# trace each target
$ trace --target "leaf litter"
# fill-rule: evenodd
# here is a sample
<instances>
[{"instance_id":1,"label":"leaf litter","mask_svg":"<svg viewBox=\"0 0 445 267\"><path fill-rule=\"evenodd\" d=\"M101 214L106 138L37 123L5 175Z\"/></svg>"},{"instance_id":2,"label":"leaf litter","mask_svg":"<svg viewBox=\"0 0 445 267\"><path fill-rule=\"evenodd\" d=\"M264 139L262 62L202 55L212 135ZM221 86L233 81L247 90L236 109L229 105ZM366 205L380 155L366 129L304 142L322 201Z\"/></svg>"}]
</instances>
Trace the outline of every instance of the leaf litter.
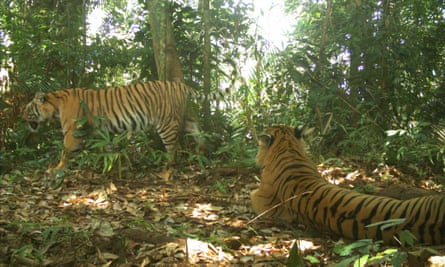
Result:
<instances>
[{"instance_id":1,"label":"leaf litter","mask_svg":"<svg viewBox=\"0 0 445 267\"><path fill-rule=\"evenodd\" d=\"M154 174L139 175L135 178L128 177L121 179L85 171L70 171L59 189L51 189L38 172L24 174L20 172L5 175L0 184L0 266L188 266L192 265L219 266L282 266L286 264L290 252L296 241L307 266L331 265L340 259L332 251L336 241L323 233L314 233L301 226L291 225L278 221L264 220L251 212L249 200L250 191L258 185L258 171L254 169L244 169L238 172L216 169L202 172L194 170L178 172L167 182ZM351 177L349 173L336 170L336 177L332 177L332 172L325 171L332 178ZM353 176L366 176L354 170Z\"/></svg>"}]
</instances>

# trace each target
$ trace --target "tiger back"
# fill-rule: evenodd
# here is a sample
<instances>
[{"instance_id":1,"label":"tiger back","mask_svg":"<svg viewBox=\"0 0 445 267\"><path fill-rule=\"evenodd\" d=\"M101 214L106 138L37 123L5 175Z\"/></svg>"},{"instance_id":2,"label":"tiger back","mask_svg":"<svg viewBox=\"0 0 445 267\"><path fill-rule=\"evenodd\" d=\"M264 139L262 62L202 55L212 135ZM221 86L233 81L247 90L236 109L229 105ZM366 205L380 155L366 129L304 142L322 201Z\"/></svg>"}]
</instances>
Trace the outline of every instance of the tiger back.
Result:
<instances>
[{"instance_id":1,"label":"tiger back","mask_svg":"<svg viewBox=\"0 0 445 267\"><path fill-rule=\"evenodd\" d=\"M425 244L445 244L445 196L432 196L422 197L406 200L398 200L385 197L365 195L335 186L324 180L318 172L314 163L308 158L301 139L302 135L301 131L287 126L277 126L268 129L260 138L257 162L262 169L261 180L259 188L251 192L251 199L253 210L258 214L264 213L266 217L275 218L279 217L289 221L295 220L308 226L312 226L351 239L357 239L370 238L378 240L382 240L386 243L394 243L394 238L400 230L406 229L412 232L417 238L417 242ZM405 218L404 222L398 225L381 230L380 226L367 227L367 225L392 219L398 219Z\"/></svg>"},{"instance_id":2,"label":"tiger back","mask_svg":"<svg viewBox=\"0 0 445 267\"><path fill-rule=\"evenodd\" d=\"M75 119L85 115L89 126L107 128L111 134L120 133L126 131L143 131L153 127L159 135L167 151L170 155L170 164L175 162L176 151L180 132L184 130L192 134L199 145L203 143L200 137L199 126L193 111L189 104L189 96L195 94L191 88L180 82L158 81L148 82L99 90L84 89L80 88L61 90L46 94L38 92L30 103L26 106L24 116L31 130L36 131L41 123L50 120L59 120L64 136L64 150L60 161L55 169L60 169L66 165L71 153L79 149L83 140L73 133L77 130ZM100 125L96 125L95 117L103 118Z\"/></svg>"}]
</instances>

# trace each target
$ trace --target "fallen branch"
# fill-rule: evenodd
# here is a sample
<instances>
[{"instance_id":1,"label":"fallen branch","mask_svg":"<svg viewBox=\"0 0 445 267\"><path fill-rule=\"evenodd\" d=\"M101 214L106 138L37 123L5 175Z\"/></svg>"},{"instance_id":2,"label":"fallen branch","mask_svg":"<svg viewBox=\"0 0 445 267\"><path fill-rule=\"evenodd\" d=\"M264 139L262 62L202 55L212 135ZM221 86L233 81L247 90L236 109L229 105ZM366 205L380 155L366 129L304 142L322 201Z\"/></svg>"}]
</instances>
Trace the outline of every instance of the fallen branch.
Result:
<instances>
[{"instance_id":1,"label":"fallen branch","mask_svg":"<svg viewBox=\"0 0 445 267\"><path fill-rule=\"evenodd\" d=\"M246 225L248 225L255 221L259 218L263 216L263 215L276 208L280 206L285 204L285 203L294 199L301 196L312 193L312 191L307 191L309 192L304 192L301 194L290 197L284 201L277 204L259 214L255 217L246 223Z\"/></svg>"}]
</instances>

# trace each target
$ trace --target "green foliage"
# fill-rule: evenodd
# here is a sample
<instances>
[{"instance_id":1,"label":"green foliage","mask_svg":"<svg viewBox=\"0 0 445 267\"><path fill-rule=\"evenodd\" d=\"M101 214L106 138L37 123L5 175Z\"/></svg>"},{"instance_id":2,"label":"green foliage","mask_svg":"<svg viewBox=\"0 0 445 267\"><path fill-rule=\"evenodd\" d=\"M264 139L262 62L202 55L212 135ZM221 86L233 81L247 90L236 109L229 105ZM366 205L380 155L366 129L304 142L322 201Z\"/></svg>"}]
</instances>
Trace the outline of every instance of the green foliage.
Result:
<instances>
[{"instance_id":1,"label":"green foliage","mask_svg":"<svg viewBox=\"0 0 445 267\"><path fill-rule=\"evenodd\" d=\"M136 228L141 228L147 231L153 231L154 229L154 225L149 221L142 218L135 218L131 223L130 221L129 226Z\"/></svg>"},{"instance_id":2,"label":"green foliage","mask_svg":"<svg viewBox=\"0 0 445 267\"><path fill-rule=\"evenodd\" d=\"M386 159L390 162L404 168L406 171L410 170L417 175L422 176L428 175L431 173L426 173L425 170L432 170L436 173L442 172L445 165L444 143L437 140L432 132L430 123L412 123L409 128L393 130L387 131L387 136L385 142L384 150Z\"/></svg>"},{"instance_id":3,"label":"green foliage","mask_svg":"<svg viewBox=\"0 0 445 267\"><path fill-rule=\"evenodd\" d=\"M72 160L81 166L89 166L95 169L99 167L103 174L113 171L117 171L117 175L121 180L123 171L135 167L139 170L149 167L159 168L165 165L168 160L170 155L164 151L152 147L153 141L150 136L144 133L138 133L130 136L127 132L114 135L109 133L108 129L98 128L85 138L86 141L85 148ZM192 159L198 161L205 161L197 156Z\"/></svg>"},{"instance_id":4,"label":"green foliage","mask_svg":"<svg viewBox=\"0 0 445 267\"><path fill-rule=\"evenodd\" d=\"M353 251L357 249L362 253L366 253L370 250L368 249L376 250L380 247L380 243L376 243L375 245L371 239L362 239L364 240L359 240L349 244L343 245L341 245L334 247L333 251L340 256L347 256L351 255ZM373 245L372 247L370 246Z\"/></svg>"},{"instance_id":5,"label":"green foliage","mask_svg":"<svg viewBox=\"0 0 445 267\"><path fill-rule=\"evenodd\" d=\"M186 161L189 163L197 163L198 165L201 169L205 169L206 166L210 166L211 164L210 160L204 155L201 153L196 153L184 150L183 150L179 152L181 152L186 155Z\"/></svg>"},{"instance_id":6,"label":"green foliage","mask_svg":"<svg viewBox=\"0 0 445 267\"><path fill-rule=\"evenodd\" d=\"M226 1L212 1L211 16L210 34L216 42L212 42L212 55L211 59L212 77L212 82L217 86L222 79L229 78L227 82L232 83L233 75L238 73L237 60L242 58L244 51L248 50L253 44L253 39L248 33L250 25L253 23L248 16L248 12L252 10L252 5L241 1L236 3L232 3L228 6ZM175 39L178 49L181 53L181 59L183 63L183 70L187 80L196 82L202 86L203 66L204 33L202 29L203 18L198 10L188 5L182 5L177 2L173 2L171 7L173 16Z\"/></svg>"},{"instance_id":7,"label":"green foliage","mask_svg":"<svg viewBox=\"0 0 445 267\"><path fill-rule=\"evenodd\" d=\"M30 132L27 126L23 121L19 121L14 129L7 132L6 144L7 150L5 151L0 151L0 156L1 160L0 165L5 164L4 167L0 168L0 173L8 173L11 169L30 170L40 169L44 166L48 166L50 161L53 165L60 157L60 152L63 148L62 135L60 129L55 130L53 125L49 124L42 124L38 133L34 133ZM21 175L16 174L13 176L17 178Z\"/></svg>"},{"instance_id":8,"label":"green foliage","mask_svg":"<svg viewBox=\"0 0 445 267\"><path fill-rule=\"evenodd\" d=\"M213 190L218 192L222 194L229 194L227 193L231 192L231 188L233 187L234 179L232 178L223 178L225 179L220 179L216 181L214 185L212 187Z\"/></svg>"},{"instance_id":9,"label":"green foliage","mask_svg":"<svg viewBox=\"0 0 445 267\"><path fill-rule=\"evenodd\" d=\"M348 258L341 261L337 266L366 266L374 264L390 263L394 266L403 266L407 259L408 253L402 249L390 248L380 251L382 241L375 242L370 239L362 239L349 244L335 246L333 251L340 256ZM409 230L401 230L398 234L400 243L402 248L413 247L416 238ZM367 227L374 227L378 226L382 231L389 228L402 224L406 219L401 218L399 219L391 219L367 225ZM436 254L433 250L431 253Z\"/></svg>"},{"instance_id":10,"label":"green foliage","mask_svg":"<svg viewBox=\"0 0 445 267\"><path fill-rule=\"evenodd\" d=\"M323 136L321 153L327 153L365 156L366 161L381 161L381 153L384 148L385 131L396 129L409 130L413 122L426 122L437 126L439 116L436 110L442 110L443 104L438 99L444 86L443 58L445 49L445 39L437 37L444 35L443 5L436 1L425 1L421 3L410 0L394 2L334 1L320 2L287 0L288 12L300 12L291 43L281 55L280 64L275 72L280 74L281 80L294 81L302 92L306 92L308 97L305 103L312 113L312 122L320 131ZM427 149L412 147L407 148L404 153L425 154ZM412 162L422 168L423 157ZM390 164L401 162L401 158L394 157ZM440 145L437 141L428 144ZM423 138L429 134L422 132Z\"/></svg>"},{"instance_id":11,"label":"green foliage","mask_svg":"<svg viewBox=\"0 0 445 267\"><path fill-rule=\"evenodd\" d=\"M12 261L10 261L14 264L16 260L14 259L19 258L25 257L28 258L35 259L40 262L43 258L42 254L30 244L26 245L25 245L15 250L12 254Z\"/></svg>"},{"instance_id":12,"label":"green foliage","mask_svg":"<svg viewBox=\"0 0 445 267\"><path fill-rule=\"evenodd\" d=\"M11 262L14 263L18 259L23 259L23 258L43 264L44 256L43 256L50 248L59 243L71 240L76 233L74 232L72 227L63 225L61 226L46 226L39 223L29 222L12 222L11 225L16 225L21 227L22 231L20 243L24 243L23 241L32 236L32 242L14 250L11 256ZM23 261L17 261L18 265L23 264Z\"/></svg>"},{"instance_id":13,"label":"green foliage","mask_svg":"<svg viewBox=\"0 0 445 267\"><path fill-rule=\"evenodd\" d=\"M57 189L58 188L62 185L67 173L66 174L66 169L65 167L60 169L54 170L48 175L45 175L45 185L47 188L49 187L53 189Z\"/></svg>"},{"instance_id":14,"label":"green foliage","mask_svg":"<svg viewBox=\"0 0 445 267\"><path fill-rule=\"evenodd\" d=\"M399 233L399 240L402 245L403 246L408 247L412 247L414 246L414 242L418 239L408 230L401 230Z\"/></svg>"},{"instance_id":15,"label":"green foliage","mask_svg":"<svg viewBox=\"0 0 445 267\"><path fill-rule=\"evenodd\" d=\"M252 166L255 164L254 160L254 156L256 153L256 143L250 142L251 137L249 135L252 133L247 132L245 128L240 126L231 128L229 124L225 129L226 133L222 138L222 143L219 147L214 153L216 159L214 160L216 164L222 164L226 166L235 166L239 167L244 166Z\"/></svg>"},{"instance_id":16,"label":"green foliage","mask_svg":"<svg viewBox=\"0 0 445 267\"><path fill-rule=\"evenodd\" d=\"M299 253L298 247L298 243L296 240L293 245L289 254L288 260L286 266L289 267L300 267L305 266L305 264L303 260L303 258Z\"/></svg>"},{"instance_id":17,"label":"green foliage","mask_svg":"<svg viewBox=\"0 0 445 267\"><path fill-rule=\"evenodd\" d=\"M127 150L123 148L118 149L115 153L113 148L118 147L123 141L128 138L126 133L121 134L112 136L108 130L104 130L98 129L96 133L98 137L91 139L91 148L93 149L97 148L100 152L96 154L95 162L95 166L99 161L103 161L103 165L102 172L104 173L108 172L114 168L117 163L118 176L120 180L122 177L122 161L124 158L128 163L130 162Z\"/></svg>"},{"instance_id":18,"label":"green foliage","mask_svg":"<svg viewBox=\"0 0 445 267\"><path fill-rule=\"evenodd\" d=\"M351 1L308 1L286 0L287 8L297 19L287 47L282 51L275 51L266 40L255 31L255 22L248 16L254 6L244 1L212 1L210 33L211 39L211 91L216 92L221 89L229 91L224 104L204 98L212 104L210 112L212 118L207 118L207 103L200 105L204 112L205 129L218 134L216 152L223 160L232 156L228 164L234 164L253 156L250 145L242 145L251 139L256 140L257 132L273 124L308 124L317 128L320 138L313 144L314 158L348 155L357 156L369 163L387 163L415 169L416 174L426 175L430 172L444 172L444 143L431 136L432 130L439 126L444 109L443 98L445 82L443 61L445 48L444 33L443 5L433 0L418 2L412 0L377 2ZM101 88L157 77L152 46L152 34L148 21L153 14L147 13L144 1L137 1L131 5L124 1L82 2L64 0L55 5L50 1L5 0L0 3L0 32L7 35L11 41L8 45L0 45L0 59L12 58L15 66L14 75L18 86L27 92L46 91L75 86ZM176 44L186 81L198 90L203 87L204 65L204 31L202 13L192 2L172 1L170 7ZM101 26L94 33L87 18L97 7L105 13ZM45 137L39 145L51 159L52 139ZM205 158L190 153L189 158L201 165L207 164ZM244 69L248 62L253 62L251 70ZM399 131L399 135L386 135L390 131ZM240 137L233 138L235 128ZM56 133L51 129L48 135Z\"/></svg>"},{"instance_id":19,"label":"green foliage","mask_svg":"<svg viewBox=\"0 0 445 267\"><path fill-rule=\"evenodd\" d=\"M57 6L53 6L51 1L41 1L31 4L26 1L2 1L0 8L1 12L4 16L5 23L2 23L1 30L8 33L11 42L9 46L4 48L14 61L14 67L16 72L20 73L21 79L26 81L32 78L37 78L41 80L51 77L53 81L59 80L64 85L75 85L79 83L80 79L80 74L83 73L81 59L84 59L85 55L81 45L83 40L82 35L86 29L83 22L85 18L85 12L84 7L81 2L61 1Z\"/></svg>"},{"instance_id":20,"label":"green foliage","mask_svg":"<svg viewBox=\"0 0 445 267\"><path fill-rule=\"evenodd\" d=\"M339 245L334 248L334 252L339 255L347 258L343 260L335 266L337 267L356 266L366 266L374 264L381 264L386 262L390 262L394 266L401 266L406 260L407 256L406 252L400 251L396 249L390 248L383 251L379 253L381 242L374 242L370 239L362 239L349 244L343 245Z\"/></svg>"},{"instance_id":21,"label":"green foliage","mask_svg":"<svg viewBox=\"0 0 445 267\"><path fill-rule=\"evenodd\" d=\"M126 150L122 148L115 152L115 148L119 146L124 140L128 138L128 134L124 133L117 135L111 135L106 126L106 118L98 116L93 116L85 103L81 100L80 105L85 115L75 118L75 124L76 130L73 134L74 137L86 139L86 147L89 149L96 149L98 152L92 154L93 156L87 156L88 152L84 150L82 160L80 161L81 165L93 158L94 166L96 167L99 161L103 163L102 173L106 173L112 170L117 164L118 178L122 179L122 160L125 159L129 162L128 154Z\"/></svg>"},{"instance_id":22,"label":"green foliage","mask_svg":"<svg viewBox=\"0 0 445 267\"><path fill-rule=\"evenodd\" d=\"M101 6L110 21L106 21L97 33L88 32L88 25L87 20L89 13L97 7L96 1L88 1L84 2L62 0L55 6L52 1L42 1L30 3L22 0L7 1L0 3L0 13L4 22L0 27L0 32L7 33L11 43L7 46L0 46L0 55L8 55L14 62L14 76L18 76L20 85L33 88L32 91L43 90L41 83L48 84L51 90L70 87L84 87L101 88L112 85L118 85L140 79L140 69L144 69L144 77L155 78L149 64L153 54L151 50L140 46L140 39L129 42L129 38L135 38L136 24L141 24L142 17L133 15L124 9L127 3L119 2L123 7L114 1ZM147 59L147 65L141 68L141 59ZM130 12L141 12L140 8ZM147 40L142 40L143 44L147 44Z\"/></svg>"},{"instance_id":23,"label":"green foliage","mask_svg":"<svg viewBox=\"0 0 445 267\"><path fill-rule=\"evenodd\" d=\"M0 46L0 55L7 55L13 59L15 67L14 72L18 85L31 94L37 91L50 91L70 87L102 88L144 80L152 80L157 78L148 15L144 2L138 1L129 6L127 2L111 1L102 3L95 1L87 1L83 3L63 0L55 7L51 1L44 1L29 3L22 0L7 0L0 3L0 33L6 33L11 41L10 46ZM210 27L212 39L212 52L211 61L213 90L218 91L221 83L231 87L239 76L239 62L244 62L255 44L254 40L248 33L252 21L247 14L253 9L252 4L217 1L212 3L211 15L212 19ZM203 83L203 45L202 14L188 3L172 2L171 7L175 38L186 81L199 91ZM215 119L205 119L209 122L209 131L223 133L227 117L215 104L210 112L215 115ZM104 12L104 19L96 31L92 31L93 27L87 19L97 7ZM188 156L201 165L207 164L206 159L192 154ZM43 138L38 146L47 146L47 138ZM77 135L89 134L78 130ZM49 136L56 131L50 130ZM252 124L250 129L256 126Z\"/></svg>"}]
</instances>

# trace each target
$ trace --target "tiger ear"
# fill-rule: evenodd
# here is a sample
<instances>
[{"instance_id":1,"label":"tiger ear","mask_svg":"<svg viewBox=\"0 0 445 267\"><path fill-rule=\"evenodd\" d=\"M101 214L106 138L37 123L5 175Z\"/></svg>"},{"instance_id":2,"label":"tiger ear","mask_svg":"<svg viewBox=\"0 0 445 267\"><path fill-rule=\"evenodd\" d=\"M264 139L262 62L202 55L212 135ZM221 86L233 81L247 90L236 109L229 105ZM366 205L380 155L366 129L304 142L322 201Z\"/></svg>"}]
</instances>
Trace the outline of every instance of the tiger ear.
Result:
<instances>
[{"instance_id":1,"label":"tiger ear","mask_svg":"<svg viewBox=\"0 0 445 267\"><path fill-rule=\"evenodd\" d=\"M260 135L259 139L259 143L260 145L264 145L268 147L273 143L273 136L268 134L264 134Z\"/></svg>"},{"instance_id":2,"label":"tiger ear","mask_svg":"<svg viewBox=\"0 0 445 267\"><path fill-rule=\"evenodd\" d=\"M43 104L46 100L46 94L42 92L36 92L35 96L34 97L34 101L39 104Z\"/></svg>"},{"instance_id":3,"label":"tiger ear","mask_svg":"<svg viewBox=\"0 0 445 267\"><path fill-rule=\"evenodd\" d=\"M307 139L311 139L313 133L315 129L314 127L310 128L309 128L305 126L300 126L302 125L295 127L294 132L294 134L297 139L303 139L301 138Z\"/></svg>"}]
</instances>

